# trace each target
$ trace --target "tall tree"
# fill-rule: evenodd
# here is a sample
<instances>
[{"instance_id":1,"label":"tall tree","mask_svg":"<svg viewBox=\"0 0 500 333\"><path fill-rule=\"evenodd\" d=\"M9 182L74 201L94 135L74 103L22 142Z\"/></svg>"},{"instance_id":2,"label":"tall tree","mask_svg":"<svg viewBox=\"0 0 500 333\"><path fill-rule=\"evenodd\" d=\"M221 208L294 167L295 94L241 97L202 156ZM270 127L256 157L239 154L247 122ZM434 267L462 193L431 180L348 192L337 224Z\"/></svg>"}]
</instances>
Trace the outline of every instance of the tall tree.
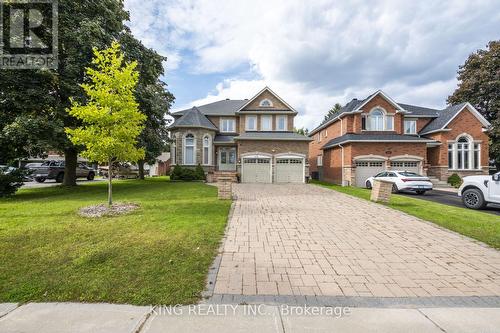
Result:
<instances>
[{"instance_id":1,"label":"tall tree","mask_svg":"<svg viewBox=\"0 0 500 333\"><path fill-rule=\"evenodd\" d=\"M469 102L493 125L488 133L490 137L490 157L496 161L497 167L500 167L500 40L489 42L485 50L479 50L469 56L465 63L459 67L458 74L458 87L452 95L448 97L448 104L457 104L463 102Z\"/></svg>"},{"instance_id":2,"label":"tall tree","mask_svg":"<svg viewBox=\"0 0 500 333\"><path fill-rule=\"evenodd\" d=\"M95 57L93 63L97 69L88 68L87 73L92 83L81 85L87 95L87 103L83 105L74 100L72 106L68 111L69 114L82 122L81 126L74 128L67 128L66 131L71 142L76 145L81 145L85 147L82 155L94 161L108 163L108 204L112 205L112 171L113 163L128 161L135 162L144 157L144 149L136 147L137 139L143 128L143 123L146 118L138 109L134 94L139 75L136 70L137 62L125 63L124 58L120 51L120 45L115 42L110 48L102 51L94 50Z\"/></svg>"},{"instance_id":3,"label":"tall tree","mask_svg":"<svg viewBox=\"0 0 500 333\"><path fill-rule=\"evenodd\" d=\"M294 128L294 132L295 132L302 135L307 136L309 134L309 130L307 128L303 127L301 128Z\"/></svg>"},{"instance_id":4,"label":"tall tree","mask_svg":"<svg viewBox=\"0 0 500 333\"><path fill-rule=\"evenodd\" d=\"M342 107L342 105L338 103L336 103L328 112L325 116L322 122L322 124L328 121L332 115L333 115L339 111Z\"/></svg>"},{"instance_id":5,"label":"tall tree","mask_svg":"<svg viewBox=\"0 0 500 333\"><path fill-rule=\"evenodd\" d=\"M135 94L141 112L146 115L145 126L138 140L138 145L145 149L145 158L138 161L139 173L139 178L144 180L144 166L145 162L153 164L158 156L167 149L168 135L167 126L169 122L167 118L172 103L174 99L173 95L168 91L165 83L159 79L164 73L163 63L168 59L158 54L155 50L145 47L139 40L135 39L127 28L121 36L120 40L126 59L130 61L134 60L138 62L139 79Z\"/></svg>"}]
</instances>

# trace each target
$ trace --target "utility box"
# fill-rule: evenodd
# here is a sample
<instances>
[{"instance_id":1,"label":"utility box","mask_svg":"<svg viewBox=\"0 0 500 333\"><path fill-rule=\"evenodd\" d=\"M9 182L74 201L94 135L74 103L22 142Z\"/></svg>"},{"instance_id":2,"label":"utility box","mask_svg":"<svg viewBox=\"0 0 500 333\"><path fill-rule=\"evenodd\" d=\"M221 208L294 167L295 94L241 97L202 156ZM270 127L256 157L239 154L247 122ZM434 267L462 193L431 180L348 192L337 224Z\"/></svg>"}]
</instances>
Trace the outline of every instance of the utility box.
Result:
<instances>
[{"instance_id":1,"label":"utility box","mask_svg":"<svg viewBox=\"0 0 500 333\"><path fill-rule=\"evenodd\" d=\"M232 177L224 176L220 176L217 181L218 193L218 198L221 200L231 200L232 198L232 187L233 179Z\"/></svg>"},{"instance_id":2,"label":"utility box","mask_svg":"<svg viewBox=\"0 0 500 333\"><path fill-rule=\"evenodd\" d=\"M382 180L377 180L375 179L372 186L371 196L370 200L376 202L378 202L389 203L392 192L393 183L388 181Z\"/></svg>"}]
</instances>

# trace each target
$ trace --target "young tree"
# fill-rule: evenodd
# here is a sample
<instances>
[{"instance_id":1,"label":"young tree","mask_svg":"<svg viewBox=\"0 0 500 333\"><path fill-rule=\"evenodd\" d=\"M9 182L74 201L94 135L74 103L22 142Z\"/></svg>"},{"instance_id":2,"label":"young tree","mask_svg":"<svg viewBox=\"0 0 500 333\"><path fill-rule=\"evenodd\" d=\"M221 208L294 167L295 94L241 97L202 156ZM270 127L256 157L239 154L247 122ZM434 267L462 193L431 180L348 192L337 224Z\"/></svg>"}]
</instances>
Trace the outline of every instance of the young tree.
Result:
<instances>
[{"instance_id":1,"label":"young tree","mask_svg":"<svg viewBox=\"0 0 500 333\"><path fill-rule=\"evenodd\" d=\"M460 66L458 72L458 79L459 83L457 88L452 95L448 97L448 104L457 104L463 102L470 102L488 121L492 123L492 127L489 132L491 144L490 149L490 157L496 161L497 167L500 167L500 40L489 42L486 50L479 50L469 56L464 65Z\"/></svg>"},{"instance_id":2,"label":"young tree","mask_svg":"<svg viewBox=\"0 0 500 333\"><path fill-rule=\"evenodd\" d=\"M336 103L328 112L325 116L323 120L322 124L328 121L331 116L339 111L342 107L342 105L338 103Z\"/></svg>"},{"instance_id":3,"label":"young tree","mask_svg":"<svg viewBox=\"0 0 500 333\"><path fill-rule=\"evenodd\" d=\"M126 63L120 50L120 45L114 41L111 47L102 51L94 49L94 58L92 62L97 69L87 68L87 74L90 79L91 83L81 85L85 92L88 100L85 106L73 100L72 107L68 110L69 114L82 122L82 126L74 128L67 128L66 131L71 142L76 145L81 145L85 147L82 156L101 163L107 162L109 167L108 176L108 204L112 206L112 170L113 162L126 161L135 162L144 157L144 149L136 148L137 139L143 128L143 123L146 117L138 111L138 104L135 99L134 94L139 74L135 69L137 62Z\"/></svg>"}]
</instances>

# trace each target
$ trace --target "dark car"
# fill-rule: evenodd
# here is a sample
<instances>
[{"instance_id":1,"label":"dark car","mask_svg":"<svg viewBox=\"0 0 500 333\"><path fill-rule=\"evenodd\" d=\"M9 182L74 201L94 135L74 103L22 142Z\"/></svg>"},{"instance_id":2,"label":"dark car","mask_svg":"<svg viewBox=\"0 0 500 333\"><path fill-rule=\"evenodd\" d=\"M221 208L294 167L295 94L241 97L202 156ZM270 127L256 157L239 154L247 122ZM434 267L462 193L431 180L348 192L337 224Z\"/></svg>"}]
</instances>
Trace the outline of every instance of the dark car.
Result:
<instances>
[{"instance_id":1,"label":"dark car","mask_svg":"<svg viewBox=\"0 0 500 333\"><path fill-rule=\"evenodd\" d=\"M54 179L61 184L64 178L65 161L45 161L39 166L34 166L31 170L33 171L32 174L34 178L37 182L41 183L48 179ZM85 178L88 180L93 180L95 176L96 171L83 163L78 163L76 170L76 178Z\"/></svg>"}]
</instances>

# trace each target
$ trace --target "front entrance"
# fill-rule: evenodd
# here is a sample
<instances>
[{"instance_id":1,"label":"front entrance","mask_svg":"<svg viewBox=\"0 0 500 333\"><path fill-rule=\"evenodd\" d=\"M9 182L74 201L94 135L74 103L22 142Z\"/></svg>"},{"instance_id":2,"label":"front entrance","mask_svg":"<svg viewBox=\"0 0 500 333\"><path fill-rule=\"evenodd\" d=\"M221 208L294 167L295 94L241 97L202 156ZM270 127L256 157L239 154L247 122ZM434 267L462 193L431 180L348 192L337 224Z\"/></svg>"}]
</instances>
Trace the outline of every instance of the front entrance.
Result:
<instances>
[{"instance_id":1,"label":"front entrance","mask_svg":"<svg viewBox=\"0 0 500 333\"><path fill-rule=\"evenodd\" d=\"M226 147L222 148L219 148L218 153L218 170L221 171L236 171L236 148L234 147Z\"/></svg>"}]
</instances>

